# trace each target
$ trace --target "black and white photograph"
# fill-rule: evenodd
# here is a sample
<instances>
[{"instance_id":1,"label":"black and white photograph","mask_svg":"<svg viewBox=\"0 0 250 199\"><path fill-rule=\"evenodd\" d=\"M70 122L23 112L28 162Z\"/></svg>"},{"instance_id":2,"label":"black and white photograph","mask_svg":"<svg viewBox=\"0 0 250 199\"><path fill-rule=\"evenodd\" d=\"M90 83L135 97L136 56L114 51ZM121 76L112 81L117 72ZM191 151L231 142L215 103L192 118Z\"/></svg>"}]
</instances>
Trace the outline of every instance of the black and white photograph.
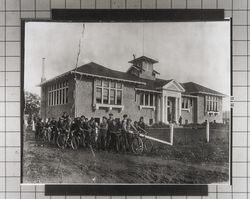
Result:
<instances>
[{"instance_id":1,"label":"black and white photograph","mask_svg":"<svg viewBox=\"0 0 250 199\"><path fill-rule=\"evenodd\" d=\"M22 138L22 183L66 183L89 184L150 184L154 185L209 184L230 184L231 113L230 108L231 82L231 24L229 19L224 21L166 22L77 22L47 21L26 21L24 28L24 55L23 88L24 100Z\"/></svg>"}]
</instances>

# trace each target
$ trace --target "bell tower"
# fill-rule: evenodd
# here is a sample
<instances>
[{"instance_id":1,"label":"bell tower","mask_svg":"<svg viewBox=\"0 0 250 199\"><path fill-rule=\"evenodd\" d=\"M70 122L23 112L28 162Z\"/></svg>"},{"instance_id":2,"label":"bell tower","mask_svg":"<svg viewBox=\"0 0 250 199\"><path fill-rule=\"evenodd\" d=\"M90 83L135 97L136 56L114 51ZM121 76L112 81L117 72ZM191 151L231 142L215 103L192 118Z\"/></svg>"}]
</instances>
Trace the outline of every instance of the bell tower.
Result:
<instances>
[{"instance_id":1,"label":"bell tower","mask_svg":"<svg viewBox=\"0 0 250 199\"><path fill-rule=\"evenodd\" d=\"M141 78L153 80L155 80L156 76L156 74L160 74L158 72L154 70L154 64L159 62L155 60L145 56L140 56L142 57L135 58L135 56L134 55L134 59L128 62L132 64L132 65L128 71L128 73L132 74Z\"/></svg>"}]
</instances>

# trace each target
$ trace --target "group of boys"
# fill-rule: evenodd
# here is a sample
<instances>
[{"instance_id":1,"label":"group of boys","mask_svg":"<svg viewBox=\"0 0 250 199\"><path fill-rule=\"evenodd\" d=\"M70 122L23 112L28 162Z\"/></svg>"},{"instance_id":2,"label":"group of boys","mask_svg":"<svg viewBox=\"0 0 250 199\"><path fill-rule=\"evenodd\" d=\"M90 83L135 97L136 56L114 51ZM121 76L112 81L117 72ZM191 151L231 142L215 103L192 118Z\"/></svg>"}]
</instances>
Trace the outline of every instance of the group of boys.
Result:
<instances>
[{"instance_id":1,"label":"group of boys","mask_svg":"<svg viewBox=\"0 0 250 199\"><path fill-rule=\"evenodd\" d=\"M146 125L145 125L143 117L140 117L139 122L134 121L134 124L132 124L132 120L130 118L129 119L127 114L123 114L123 119L120 123L120 121L113 118L113 114L111 113L110 113L108 118L104 116L103 117L99 127L100 133L99 137L100 139L100 148L105 149L109 149L113 148L116 141L116 134L121 133L124 139L122 139L126 142L124 143L127 150L129 147L130 134L140 132L144 133Z\"/></svg>"},{"instance_id":2,"label":"group of boys","mask_svg":"<svg viewBox=\"0 0 250 199\"><path fill-rule=\"evenodd\" d=\"M39 119L37 123L36 132L36 138L39 133L43 127L50 127L53 133L53 137L56 137L58 129L60 129L69 137L71 133L80 132L84 132L86 137L86 144L91 144L91 142L96 142L98 149L109 149L113 148L116 140L116 134L120 133L124 137L125 143L124 143L127 149L129 146L129 134L136 132L145 132L145 125L143 117L140 117L139 122L135 121L133 125L131 120L127 114L123 115L123 120L120 122L119 120L115 119L112 113L110 113L108 118L103 116L100 124L97 124L94 118L89 119L83 115L81 117L77 117L72 120L68 114L64 112L57 122L55 118L49 119L44 123Z\"/></svg>"}]
</instances>

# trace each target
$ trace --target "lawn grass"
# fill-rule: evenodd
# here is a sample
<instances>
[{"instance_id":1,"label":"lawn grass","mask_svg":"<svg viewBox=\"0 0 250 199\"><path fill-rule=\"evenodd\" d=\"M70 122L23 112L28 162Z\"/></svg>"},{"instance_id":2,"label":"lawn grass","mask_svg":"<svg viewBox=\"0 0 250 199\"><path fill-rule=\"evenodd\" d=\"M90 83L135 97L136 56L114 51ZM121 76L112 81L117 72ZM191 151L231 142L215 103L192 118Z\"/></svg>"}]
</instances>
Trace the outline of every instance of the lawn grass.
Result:
<instances>
[{"instance_id":1,"label":"lawn grass","mask_svg":"<svg viewBox=\"0 0 250 199\"><path fill-rule=\"evenodd\" d=\"M174 146L166 145L154 142L154 153L158 154L162 154L165 158L173 160L178 160L186 162L199 163L219 163L223 164L225 163L229 163L229 132L228 128L224 127L219 127L215 128L210 128L210 141L211 142L207 143L206 138L206 129L179 128L174 129ZM149 129L149 134L154 137L156 137L163 140L170 141L170 129Z\"/></svg>"}]
</instances>

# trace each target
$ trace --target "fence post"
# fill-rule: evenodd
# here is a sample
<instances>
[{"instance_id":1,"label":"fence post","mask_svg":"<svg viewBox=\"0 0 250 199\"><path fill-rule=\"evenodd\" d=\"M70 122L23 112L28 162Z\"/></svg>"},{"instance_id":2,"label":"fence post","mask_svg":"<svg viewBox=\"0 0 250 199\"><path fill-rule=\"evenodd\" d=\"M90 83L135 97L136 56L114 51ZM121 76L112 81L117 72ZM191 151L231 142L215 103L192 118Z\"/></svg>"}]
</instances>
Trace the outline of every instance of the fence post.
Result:
<instances>
[{"instance_id":1,"label":"fence post","mask_svg":"<svg viewBox=\"0 0 250 199\"><path fill-rule=\"evenodd\" d=\"M209 136L210 138L209 131L209 121L207 119L206 126L206 139L208 143L209 141Z\"/></svg>"},{"instance_id":2,"label":"fence post","mask_svg":"<svg viewBox=\"0 0 250 199\"><path fill-rule=\"evenodd\" d=\"M173 126L175 125L171 124L170 125L170 140L171 138L170 142L172 146L173 144L173 133L174 131Z\"/></svg>"},{"instance_id":3,"label":"fence post","mask_svg":"<svg viewBox=\"0 0 250 199\"><path fill-rule=\"evenodd\" d=\"M32 122L32 131L35 131L35 123L33 119Z\"/></svg>"}]
</instances>

